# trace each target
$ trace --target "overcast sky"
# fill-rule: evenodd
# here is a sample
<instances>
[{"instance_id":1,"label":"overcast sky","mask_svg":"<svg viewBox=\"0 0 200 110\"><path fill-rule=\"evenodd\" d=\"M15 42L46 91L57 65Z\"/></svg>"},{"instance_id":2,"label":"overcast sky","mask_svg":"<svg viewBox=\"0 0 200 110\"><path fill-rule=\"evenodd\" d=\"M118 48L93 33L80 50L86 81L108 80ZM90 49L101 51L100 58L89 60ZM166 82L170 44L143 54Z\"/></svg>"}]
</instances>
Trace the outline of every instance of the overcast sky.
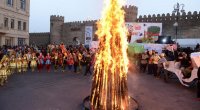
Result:
<instances>
[{"instance_id":1,"label":"overcast sky","mask_svg":"<svg viewBox=\"0 0 200 110\"><path fill-rule=\"evenodd\" d=\"M103 7L103 0L29 0L31 1L30 5L30 32L49 32L50 28L50 15L61 15L65 17L65 22L76 21L91 20L95 20L100 18L101 16L101 11ZM166 13L170 13L173 11L173 7L177 2L185 4L184 8L186 12L191 11L191 12L196 11L200 12L200 0L127 0L126 4L129 5L133 5L137 6L139 11L137 15L159 14Z\"/></svg>"}]
</instances>

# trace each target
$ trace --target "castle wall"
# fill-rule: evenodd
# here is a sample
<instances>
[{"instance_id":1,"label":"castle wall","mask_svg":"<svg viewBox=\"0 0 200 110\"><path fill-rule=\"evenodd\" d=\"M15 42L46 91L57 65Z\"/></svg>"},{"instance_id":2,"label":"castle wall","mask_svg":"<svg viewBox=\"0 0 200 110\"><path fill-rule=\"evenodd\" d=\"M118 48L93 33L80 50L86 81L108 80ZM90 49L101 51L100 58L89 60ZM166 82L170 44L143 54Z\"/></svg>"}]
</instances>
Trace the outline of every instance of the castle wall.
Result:
<instances>
[{"instance_id":1,"label":"castle wall","mask_svg":"<svg viewBox=\"0 0 200 110\"><path fill-rule=\"evenodd\" d=\"M30 45L48 45L50 42L50 33L48 32L44 33L31 33L29 34L30 38L29 36L30 42L29 41Z\"/></svg>"},{"instance_id":2,"label":"castle wall","mask_svg":"<svg viewBox=\"0 0 200 110\"><path fill-rule=\"evenodd\" d=\"M96 37L95 33L97 29L97 28L96 24L97 20L83 21L70 22L64 23L64 17L62 16L58 16L54 15L50 17L50 33L51 43L59 43L63 42L68 45L73 45L76 43L72 41L75 37L79 40L81 44L84 44L85 42L85 26L93 26L93 40L97 40L97 35ZM135 6L129 6L131 5L122 7L126 13L125 14L125 21L128 22L135 22L137 19L138 8Z\"/></svg>"},{"instance_id":3,"label":"castle wall","mask_svg":"<svg viewBox=\"0 0 200 110\"><path fill-rule=\"evenodd\" d=\"M95 33L97 29L97 28L96 24L97 20L88 21L84 21L68 22L64 23L64 17L62 16L58 16L54 15L50 17L50 43L55 43L59 44L59 43L63 42L68 45L74 45L73 38L77 37L81 44L85 44L85 26L93 26L93 40L97 40ZM163 31L162 35L168 36L172 36L172 39L175 35L175 27L173 27L173 25L176 21L176 17L177 18L175 14L168 14L170 13L159 15L161 14L155 15L156 14L152 15L145 16L147 15L137 17L138 12L138 8L134 6L125 6L122 8L126 11L125 18L125 22L149 22L147 23L154 22L163 23ZM178 24L178 39L183 38L200 38L200 12L196 12L191 13L191 12L181 14L177 14L179 15Z\"/></svg>"},{"instance_id":4,"label":"castle wall","mask_svg":"<svg viewBox=\"0 0 200 110\"><path fill-rule=\"evenodd\" d=\"M50 17L50 42L53 43L60 44L60 43L62 39L62 34L64 21L64 17L63 16L59 16L53 15Z\"/></svg>"},{"instance_id":5,"label":"castle wall","mask_svg":"<svg viewBox=\"0 0 200 110\"><path fill-rule=\"evenodd\" d=\"M123 6L122 8L125 12L125 21L128 22L135 22L137 19L138 12L138 8L135 6L134 6L128 5L130 6Z\"/></svg>"},{"instance_id":6,"label":"castle wall","mask_svg":"<svg viewBox=\"0 0 200 110\"><path fill-rule=\"evenodd\" d=\"M200 38L200 11L199 13L195 11L196 12L191 13L191 12L180 14L179 12L178 17L178 34L177 38L179 39L186 38ZM171 14L171 16L169 13L165 14L159 15L161 14L155 15L155 14L151 16L152 15L145 16L147 15L141 16L140 15L137 21L138 22L159 22L163 23L163 35L175 37L175 27L173 25L176 21L177 16L175 14Z\"/></svg>"},{"instance_id":7,"label":"castle wall","mask_svg":"<svg viewBox=\"0 0 200 110\"><path fill-rule=\"evenodd\" d=\"M62 40L65 44L70 45L75 45L75 41L74 43L73 40L75 37L79 40L81 44L84 44L85 42L85 26L93 26L93 36L92 34L94 41L95 39L94 40L95 36L95 32L97 28L96 27L96 21L78 21L76 22L71 22L65 23L63 27L63 31L62 36L63 34Z\"/></svg>"}]
</instances>

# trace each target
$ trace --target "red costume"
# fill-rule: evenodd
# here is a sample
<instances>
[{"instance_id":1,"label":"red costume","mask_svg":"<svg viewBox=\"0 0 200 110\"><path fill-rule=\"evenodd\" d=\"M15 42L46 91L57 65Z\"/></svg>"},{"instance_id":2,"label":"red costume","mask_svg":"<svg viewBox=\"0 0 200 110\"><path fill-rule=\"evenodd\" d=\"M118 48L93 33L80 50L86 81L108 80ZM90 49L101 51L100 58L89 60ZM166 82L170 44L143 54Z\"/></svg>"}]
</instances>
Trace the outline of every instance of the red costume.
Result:
<instances>
[{"instance_id":1,"label":"red costume","mask_svg":"<svg viewBox=\"0 0 200 110\"><path fill-rule=\"evenodd\" d=\"M51 59L51 55L50 57L49 52L45 58L46 62L47 63L45 63L47 71L50 72Z\"/></svg>"},{"instance_id":2,"label":"red costume","mask_svg":"<svg viewBox=\"0 0 200 110\"><path fill-rule=\"evenodd\" d=\"M64 44L62 44L61 43L60 48L62 51L62 53L65 53L67 51Z\"/></svg>"}]
</instances>

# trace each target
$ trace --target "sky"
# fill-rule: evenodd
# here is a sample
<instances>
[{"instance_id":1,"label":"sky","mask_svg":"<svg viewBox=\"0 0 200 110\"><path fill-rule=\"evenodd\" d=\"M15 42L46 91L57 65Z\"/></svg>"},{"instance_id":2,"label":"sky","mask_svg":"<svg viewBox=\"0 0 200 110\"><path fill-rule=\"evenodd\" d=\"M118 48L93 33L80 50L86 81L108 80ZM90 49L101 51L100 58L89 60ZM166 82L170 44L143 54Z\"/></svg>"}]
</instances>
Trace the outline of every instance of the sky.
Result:
<instances>
[{"instance_id":1,"label":"sky","mask_svg":"<svg viewBox=\"0 0 200 110\"><path fill-rule=\"evenodd\" d=\"M101 14L103 7L103 0L30 0L30 32L49 32L50 28L50 16L53 15L60 15L65 17L65 22L77 21L94 20L99 19L101 18ZM191 12L196 11L200 12L200 0L126 0L126 5L134 5L138 7L138 16L141 15L147 15L168 13L172 13L174 5L177 3L184 4L184 8L186 12L191 11Z\"/></svg>"}]
</instances>

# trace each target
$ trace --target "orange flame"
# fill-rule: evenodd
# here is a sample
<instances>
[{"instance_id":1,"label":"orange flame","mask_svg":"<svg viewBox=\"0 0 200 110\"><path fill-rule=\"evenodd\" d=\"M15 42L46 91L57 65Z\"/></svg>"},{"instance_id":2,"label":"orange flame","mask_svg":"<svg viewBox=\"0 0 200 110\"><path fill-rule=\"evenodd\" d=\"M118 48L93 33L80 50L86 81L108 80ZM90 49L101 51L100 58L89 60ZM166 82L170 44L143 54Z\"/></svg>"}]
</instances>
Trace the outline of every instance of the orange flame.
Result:
<instances>
[{"instance_id":1,"label":"orange flame","mask_svg":"<svg viewBox=\"0 0 200 110\"><path fill-rule=\"evenodd\" d=\"M128 68L127 45L127 34L128 32L125 26L124 15L125 13L123 9L122 11L122 4L124 0L103 0L105 1L107 6L106 6L104 11L103 12L103 16L102 18L97 24L98 29L96 33L98 36L100 42L99 45L99 50L96 56L96 60L94 68L94 72L95 72L93 79L92 91L91 100L91 109L94 110L127 110L128 108L128 99L127 76Z\"/></svg>"}]
</instances>

